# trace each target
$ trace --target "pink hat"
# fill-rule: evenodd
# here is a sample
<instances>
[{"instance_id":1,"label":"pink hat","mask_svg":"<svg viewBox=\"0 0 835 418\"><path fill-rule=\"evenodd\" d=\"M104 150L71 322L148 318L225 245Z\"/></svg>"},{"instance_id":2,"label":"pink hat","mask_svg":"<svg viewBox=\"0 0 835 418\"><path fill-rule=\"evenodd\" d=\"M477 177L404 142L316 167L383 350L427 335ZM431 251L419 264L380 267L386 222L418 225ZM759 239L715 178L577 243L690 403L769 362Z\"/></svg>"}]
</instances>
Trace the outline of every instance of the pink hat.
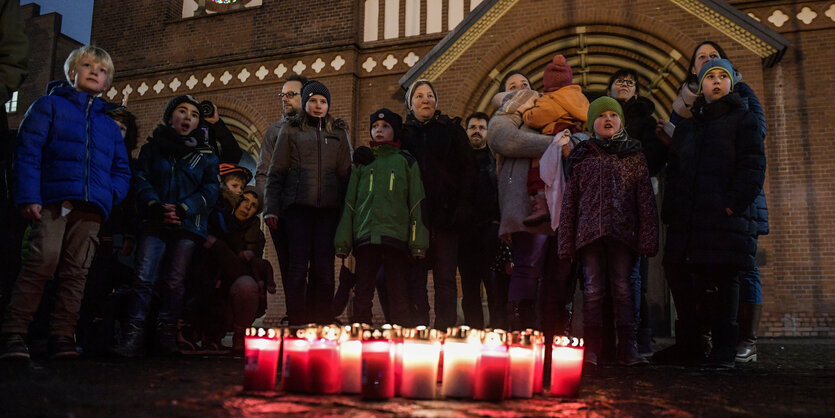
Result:
<instances>
[{"instance_id":1,"label":"pink hat","mask_svg":"<svg viewBox=\"0 0 835 418\"><path fill-rule=\"evenodd\" d=\"M564 56L558 53L551 62L547 64L543 75L544 92L552 92L560 89L561 88L572 84L573 73Z\"/></svg>"}]
</instances>

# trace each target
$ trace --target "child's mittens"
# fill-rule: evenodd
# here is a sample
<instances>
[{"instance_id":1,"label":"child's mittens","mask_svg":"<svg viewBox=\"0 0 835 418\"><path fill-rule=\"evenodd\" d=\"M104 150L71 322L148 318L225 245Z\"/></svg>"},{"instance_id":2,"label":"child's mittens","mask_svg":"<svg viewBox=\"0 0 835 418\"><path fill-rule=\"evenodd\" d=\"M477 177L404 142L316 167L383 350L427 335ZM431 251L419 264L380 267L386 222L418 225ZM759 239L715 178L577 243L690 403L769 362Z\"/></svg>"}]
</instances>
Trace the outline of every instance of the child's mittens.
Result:
<instances>
[{"instance_id":1,"label":"child's mittens","mask_svg":"<svg viewBox=\"0 0 835 418\"><path fill-rule=\"evenodd\" d=\"M372 150L366 146L359 146L354 152L353 156L353 160L354 164L359 165L367 165L374 161L375 157Z\"/></svg>"},{"instance_id":2,"label":"child's mittens","mask_svg":"<svg viewBox=\"0 0 835 418\"><path fill-rule=\"evenodd\" d=\"M148 218L153 221L162 222L164 218L165 213L165 209L161 203L156 201L149 204L147 208Z\"/></svg>"},{"instance_id":3,"label":"child's mittens","mask_svg":"<svg viewBox=\"0 0 835 418\"><path fill-rule=\"evenodd\" d=\"M176 206L175 212L177 216L180 220L182 220L187 216L186 214L186 210L181 204Z\"/></svg>"}]
</instances>

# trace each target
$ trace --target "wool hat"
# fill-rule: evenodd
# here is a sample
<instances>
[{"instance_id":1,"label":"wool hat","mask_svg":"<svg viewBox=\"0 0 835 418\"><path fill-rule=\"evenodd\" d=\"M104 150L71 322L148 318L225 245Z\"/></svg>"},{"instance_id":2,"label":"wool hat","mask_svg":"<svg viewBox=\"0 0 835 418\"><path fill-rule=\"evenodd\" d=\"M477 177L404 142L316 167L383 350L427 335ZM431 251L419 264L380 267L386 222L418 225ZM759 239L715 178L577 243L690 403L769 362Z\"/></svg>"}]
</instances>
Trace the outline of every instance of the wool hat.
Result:
<instances>
[{"instance_id":1,"label":"wool hat","mask_svg":"<svg viewBox=\"0 0 835 418\"><path fill-rule=\"evenodd\" d=\"M539 93L534 90L528 89L523 89L511 92L506 95L503 100L499 111L507 113L515 113L520 106L526 103L533 98L539 98Z\"/></svg>"},{"instance_id":2,"label":"wool hat","mask_svg":"<svg viewBox=\"0 0 835 418\"><path fill-rule=\"evenodd\" d=\"M330 106L330 95L329 91L325 85L315 80L311 80L306 84L302 87L301 94L301 103L302 109L306 109L306 104L310 97L316 94L324 96Z\"/></svg>"},{"instance_id":3,"label":"wool hat","mask_svg":"<svg viewBox=\"0 0 835 418\"><path fill-rule=\"evenodd\" d=\"M620 119L622 127L625 122L623 110L617 100L608 96L603 96L590 103L587 115L587 122L589 126L593 126L594 122L599 116L601 114L606 111L613 111L617 113Z\"/></svg>"},{"instance_id":4,"label":"wool hat","mask_svg":"<svg viewBox=\"0 0 835 418\"><path fill-rule=\"evenodd\" d=\"M731 90L732 92L736 81L735 73L737 74L732 64L729 60L722 58L717 59L713 59L706 62L702 67L699 73L699 87L698 92L702 93L702 86L704 79L708 72L714 69L721 69L727 73L731 81Z\"/></svg>"},{"instance_id":5,"label":"wool hat","mask_svg":"<svg viewBox=\"0 0 835 418\"><path fill-rule=\"evenodd\" d=\"M183 103L188 103L193 105L197 108L200 115L200 119L202 120L202 114L199 110L200 102L194 97L190 95L180 95L172 99L167 105L164 111L163 119L164 125L169 125L173 113L177 106Z\"/></svg>"},{"instance_id":6,"label":"wool hat","mask_svg":"<svg viewBox=\"0 0 835 418\"><path fill-rule=\"evenodd\" d=\"M244 183L246 184L250 182L253 176L251 171L245 167L241 166L237 164L227 163L221 163L219 166L219 174L222 178L227 175L234 173L240 173L246 180Z\"/></svg>"},{"instance_id":7,"label":"wool hat","mask_svg":"<svg viewBox=\"0 0 835 418\"><path fill-rule=\"evenodd\" d=\"M560 89L561 88L572 84L573 73L564 56L560 54L557 54L550 63L547 64L543 76L544 92L552 92Z\"/></svg>"},{"instance_id":8,"label":"wool hat","mask_svg":"<svg viewBox=\"0 0 835 418\"><path fill-rule=\"evenodd\" d=\"M432 84L428 80L424 79L419 79L412 83L408 89L405 96L405 103L407 110L411 111L411 99L415 89L421 85L428 85L432 91L436 102L436 107L438 102L438 97L437 93Z\"/></svg>"},{"instance_id":9,"label":"wool hat","mask_svg":"<svg viewBox=\"0 0 835 418\"><path fill-rule=\"evenodd\" d=\"M400 115L386 108L381 108L370 115L370 127L377 121L382 120L388 123L392 127L394 135L392 140L397 141L400 139L400 134L402 126L402 119ZM373 140L373 133L372 138Z\"/></svg>"}]
</instances>

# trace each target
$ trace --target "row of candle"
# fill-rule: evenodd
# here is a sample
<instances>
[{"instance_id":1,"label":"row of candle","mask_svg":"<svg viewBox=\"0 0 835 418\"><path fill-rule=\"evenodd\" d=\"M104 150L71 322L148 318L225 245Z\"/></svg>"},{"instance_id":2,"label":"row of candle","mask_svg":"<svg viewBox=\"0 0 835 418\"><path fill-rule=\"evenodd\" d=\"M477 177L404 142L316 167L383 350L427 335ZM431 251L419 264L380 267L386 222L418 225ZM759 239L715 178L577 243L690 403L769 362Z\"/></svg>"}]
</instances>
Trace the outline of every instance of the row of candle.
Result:
<instances>
[{"instance_id":1,"label":"row of candle","mask_svg":"<svg viewBox=\"0 0 835 418\"><path fill-rule=\"evenodd\" d=\"M526 399L543 392L542 384L545 350L544 338L540 332L531 330L509 333L502 330L476 330L465 326L448 329L446 334L423 327L409 328L386 326L375 330L359 323L344 328L333 325L278 329L247 329L244 389L269 390L274 389L280 349L281 353L281 387L283 391L319 394L360 394L363 399L386 399L396 396L419 399L435 399L437 382L441 382L442 397L496 401L512 397ZM557 336L552 343L551 396L577 396L584 352L581 339Z\"/></svg>"}]
</instances>

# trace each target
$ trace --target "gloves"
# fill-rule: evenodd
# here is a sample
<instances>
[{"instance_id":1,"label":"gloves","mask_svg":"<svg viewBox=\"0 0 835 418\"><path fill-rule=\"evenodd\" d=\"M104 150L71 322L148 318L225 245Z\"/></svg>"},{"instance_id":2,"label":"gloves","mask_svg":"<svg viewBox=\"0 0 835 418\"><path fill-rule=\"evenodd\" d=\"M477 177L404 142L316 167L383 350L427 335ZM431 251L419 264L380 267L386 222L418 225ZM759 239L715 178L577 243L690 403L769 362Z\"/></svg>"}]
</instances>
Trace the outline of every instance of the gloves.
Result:
<instances>
[{"instance_id":1,"label":"gloves","mask_svg":"<svg viewBox=\"0 0 835 418\"><path fill-rule=\"evenodd\" d=\"M359 165L367 165L374 161L375 158L373 152L368 146L362 146L357 148L354 152L353 156L353 160L354 164Z\"/></svg>"},{"instance_id":2,"label":"gloves","mask_svg":"<svg viewBox=\"0 0 835 418\"><path fill-rule=\"evenodd\" d=\"M163 206L160 202L153 202L147 206L147 210L148 216L150 220L159 222L163 221L165 210Z\"/></svg>"},{"instance_id":3,"label":"gloves","mask_svg":"<svg viewBox=\"0 0 835 418\"><path fill-rule=\"evenodd\" d=\"M175 212L177 216L181 221L185 219L186 217L186 209L181 205L177 205L175 211Z\"/></svg>"}]
</instances>

